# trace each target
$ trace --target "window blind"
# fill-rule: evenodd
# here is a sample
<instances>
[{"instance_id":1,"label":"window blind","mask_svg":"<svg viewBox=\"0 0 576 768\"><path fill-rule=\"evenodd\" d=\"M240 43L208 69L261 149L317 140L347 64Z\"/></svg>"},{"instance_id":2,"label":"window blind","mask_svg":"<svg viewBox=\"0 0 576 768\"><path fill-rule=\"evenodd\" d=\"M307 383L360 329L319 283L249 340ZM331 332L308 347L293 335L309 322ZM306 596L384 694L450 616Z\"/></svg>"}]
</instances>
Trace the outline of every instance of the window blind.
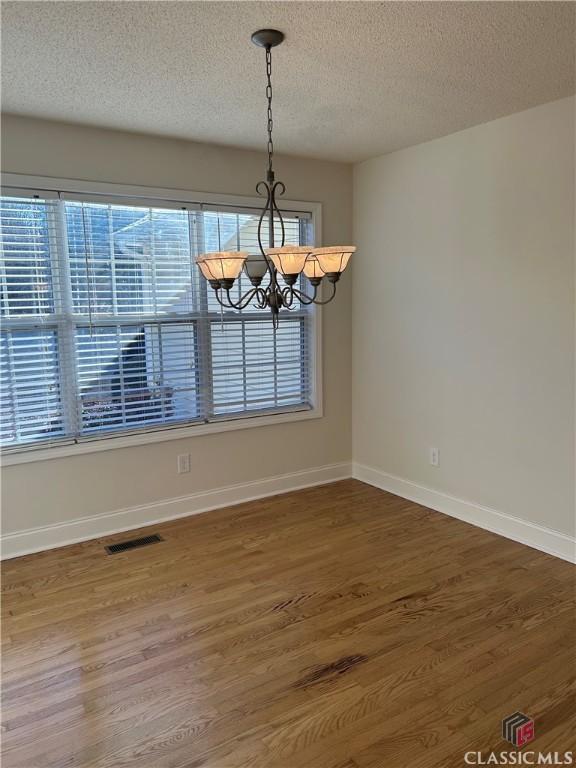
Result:
<instances>
[{"instance_id":1,"label":"window blind","mask_svg":"<svg viewBox=\"0 0 576 768\"><path fill-rule=\"evenodd\" d=\"M260 259L257 237L258 211L217 207L116 202L106 198L85 199L63 193L54 199L4 190L0 203L0 280L2 327L0 342L2 445L8 448L109 437L118 434L312 407L311 310L302 306L281 313L281 323L275 334L266 309L223 310L193 263L197 253L216 250L243 250ZM305 245L312 236L310 215L285 213L285 242ZM244 274L232 290L239 295L251 286Z\"/></svg>"}]
</instances>

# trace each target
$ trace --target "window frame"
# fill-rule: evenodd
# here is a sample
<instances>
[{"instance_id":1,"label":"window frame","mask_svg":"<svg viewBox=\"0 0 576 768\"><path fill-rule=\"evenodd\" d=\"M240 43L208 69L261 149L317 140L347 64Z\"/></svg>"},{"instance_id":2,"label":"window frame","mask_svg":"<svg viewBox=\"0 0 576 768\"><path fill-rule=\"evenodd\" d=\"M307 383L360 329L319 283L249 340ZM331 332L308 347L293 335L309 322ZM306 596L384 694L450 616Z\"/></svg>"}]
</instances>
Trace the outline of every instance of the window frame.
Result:
<instances>
[{"instance_id":1,"label":"window frame","mask_svg":"<svg viewBox=\"0 0 576 768\"><path fill-rule=\"evenodd\" d=\"M215 421L168 425L162 424L139 431L102 434L97 437L59 442L52 445L25 445L1 450L2 466L54 459L108 450L115 450L154 443L279 424L317 419L323 417L322 354L322 306L315 306L311 314L310 331L310 351L312 408L270 412L247 413L224 416ZM193 207L207 206L221 210L227 207L235 209L241 208L262 210L262 198L256 197L198 192L187 190L151 187L6 173L1 173L1 183L12 195L16 189L24 196L56 197L58 191L73 195L75 199L96 202L107 202L126 205L147 203L154 206L171 208L178 204ZM282 200L282 210L306 213L310 215L314 234L314 246L321 244L322 203Z\"/></svg>"}]
</instances>

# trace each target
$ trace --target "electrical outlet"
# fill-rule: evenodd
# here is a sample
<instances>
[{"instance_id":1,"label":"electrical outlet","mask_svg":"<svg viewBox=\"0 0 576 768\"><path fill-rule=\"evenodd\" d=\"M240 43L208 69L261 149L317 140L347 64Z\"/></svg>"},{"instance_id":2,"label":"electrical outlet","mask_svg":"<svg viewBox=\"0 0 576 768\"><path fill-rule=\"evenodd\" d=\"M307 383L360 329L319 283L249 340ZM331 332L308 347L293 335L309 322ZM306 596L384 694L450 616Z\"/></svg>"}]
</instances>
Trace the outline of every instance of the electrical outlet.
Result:
<instances>
[{"instance_id":1,"label":"electrical outlet","mask_svg":"<svg viewBox=\"0 0 576 768\"><path fill-rule=\"evenodd\" d=\"M178 455L177 464L177 470L178 474L186 473L190 473L190 454L182 454Z\"/></svg>"},{"instance_id":2,"label":"electrical outlet","mask_svg":"<svg viewBox=\"0 0 576 768\"><path fill-rule=\"evenodd\" d=\"M430 465L435 466L439 466L439 449L436 447L429 447L429 461Z\"/></svg>"}]
</instances>

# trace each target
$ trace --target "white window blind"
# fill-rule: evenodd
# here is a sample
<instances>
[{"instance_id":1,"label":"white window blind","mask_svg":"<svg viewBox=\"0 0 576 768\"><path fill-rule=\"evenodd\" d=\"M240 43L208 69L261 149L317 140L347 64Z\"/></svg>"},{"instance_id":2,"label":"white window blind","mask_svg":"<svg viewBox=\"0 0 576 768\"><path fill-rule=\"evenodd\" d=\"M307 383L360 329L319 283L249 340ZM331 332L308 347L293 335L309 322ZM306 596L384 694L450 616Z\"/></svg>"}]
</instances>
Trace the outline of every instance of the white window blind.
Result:
<instances>
[{"instance_id":1,"label":"white window blind","mask_svg":"<svg viewBox=\"0 0 576 768\"><path fill-rule=\"evenodd\" d=\"M101 198L86 200L70 194L36 196L4 190L0 203L1 376L2 446L17 448L101 438L137 431L312 408L312 316L305 306L282 312L279 329L274 333L268 311L249 308L242 311L223 310L193 262L198 253L215 250L245 250L257 257L258 210L142 203L126 204ZM307 244L311 237L311 216L285 212L286 243ZM233 289L237 295L251 287L244 275Z\"/></svg>"}]
</instances>

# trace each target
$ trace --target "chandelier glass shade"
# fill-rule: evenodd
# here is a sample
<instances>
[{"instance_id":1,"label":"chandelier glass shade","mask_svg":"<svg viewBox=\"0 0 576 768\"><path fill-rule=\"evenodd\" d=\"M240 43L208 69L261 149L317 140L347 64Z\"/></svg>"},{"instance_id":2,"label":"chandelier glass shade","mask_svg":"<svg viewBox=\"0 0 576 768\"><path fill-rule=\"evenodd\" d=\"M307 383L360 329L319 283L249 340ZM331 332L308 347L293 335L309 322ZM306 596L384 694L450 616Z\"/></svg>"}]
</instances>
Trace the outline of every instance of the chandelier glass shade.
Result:
<instances>
[{"instance_id":1,"label":"chandelier glass shade","mask_svg":"<svg viewBox=\"0 0 576 768\"><path fill-rule=\"evenodd\" d=\"M277 200L285 191L284 183L275 180L273 165L274 146L272 136L272 49L283 41L285 35L277 30L263 29L252 34L252 42L266 50L266 90L267 106L268 160L266 181L260 181L256 186L257 193L265 199L258 223L257 234L260 255L256 256L240 251L222 251L202 254L195 259L203 276L214 290L217 301L222 307L239 310L251 304L261 309L267 308L271 310L274 329L278 324L280 310L295 308L299 305L328 304L336 295L336 284L355 250L355 246L341 246L321 247L285 245L285 228ZM233 300L230 291L243 269L253 287L237 300ZM331 288L328 296L320 296L320 290L325 277ZM305 276L312 290L304 289L300 274ZM280 234L280 243L275 242L275 234ZM267 276L267 285L261 285ZM283 286L279 281L279 274L282 278Z\"/></svg>"},{"instance_id":2,"label":"chandelier glass shade","mask_svg":"<svg viewBox=\"0 0 576 768\"><path fill-rule=\"evenodd\" d=\"M303 271L305 275L311 283L313 285L318 285L325 275L324 271L322 270L316 257L311 253L305 262Z\"/></svg>"},{"instance_id":3,"label":"chandelier glass shade","mask_svg":"<svg viewBox=\"0 0 576 768\"><path fill-rule=\"evenodd\" d=\"M341 274L347 266L351 256L356 250L356 246L333 246L331 247L317 248L312 251L313 255L317 260L321 270L326 274Z\"/></svg>"},{"instance_id":4,"label":"chandelier glass shade","mask_svg":"<svg viewBox=\"0 0 576 768\"><path fill-rule=\"evenodd\" d=\"M249 256L244 265L244 270L248 277L252 281L254 280L259 281L253 284L259 285L259 283L266 274L268 270L268 263L266 259L262 257L251 257Z\"/></svg>"},{"instance_id":5,"label":"chandelier glass shade","mask_svg":"<svg viewBox=\"0 0 576 768\"><path fill-rule=\"evenodd\" d=\"M237 251L228 251L224 252L220 252L206 253L196 259L198 265L204 277L210 281L222 282L230 280L233 282L240 274L249 254L245 252Z\"/></svg>"},{"instance_id":6,"label":"chandelier glass shade","mask_svg":"<svg viewBox=\"0 0 576 768\"><path fill-rule=\"evenodd\" d=\"M299 275L303 271L304 265L311 251L311 247L305 246L281 246L283 247L265 249L265 254L272 262L276 270L286 278Z\"/></svg>"}]
</instances>

